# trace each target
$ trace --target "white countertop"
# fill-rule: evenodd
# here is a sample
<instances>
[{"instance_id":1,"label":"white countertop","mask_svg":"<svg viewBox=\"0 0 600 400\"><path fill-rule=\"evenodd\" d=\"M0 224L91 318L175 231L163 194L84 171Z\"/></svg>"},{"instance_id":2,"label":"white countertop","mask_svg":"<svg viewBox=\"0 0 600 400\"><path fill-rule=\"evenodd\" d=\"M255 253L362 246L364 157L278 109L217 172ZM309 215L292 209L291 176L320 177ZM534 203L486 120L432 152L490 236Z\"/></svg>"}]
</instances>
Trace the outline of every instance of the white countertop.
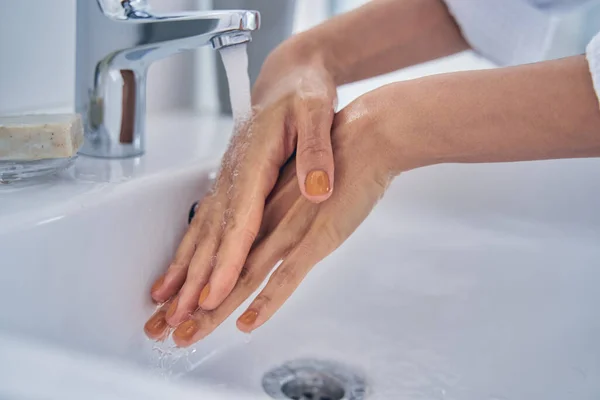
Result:
<instances>
[{"instance_id":1,"label":"white countertop","mask_svg":"<svg viewBox=\"0 0 600 400\"><path fill-rule=\"evenodd\" d=\"M204 116L191 112L182 112L150 116L147 124L148 130L147 150L144 156L130 159L110 160L80 156L69 170L52 177L44 177L29 181L18 182L0 186L0 232L10 228L16 223L21 226L31 223L40 223L60 217L74 205L94 201L116 190L126 190L133 182L137 183L157 174L168 174L173 171L207 164L217 166L221 156L228 143L233 123L231 119L212 116Z\"/></svg>"}]
</instances>

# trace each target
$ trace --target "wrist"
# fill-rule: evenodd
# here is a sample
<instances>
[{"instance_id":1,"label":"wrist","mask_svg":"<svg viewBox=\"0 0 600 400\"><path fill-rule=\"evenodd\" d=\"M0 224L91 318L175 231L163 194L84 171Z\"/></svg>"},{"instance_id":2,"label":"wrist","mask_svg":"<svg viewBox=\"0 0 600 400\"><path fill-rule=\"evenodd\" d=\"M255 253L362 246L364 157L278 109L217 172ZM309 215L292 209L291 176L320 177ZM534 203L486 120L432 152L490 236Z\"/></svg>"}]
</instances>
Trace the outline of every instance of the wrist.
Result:
<instances>
[{"instance_id":1,"label":"wrist","mask_svg":"<svg viewBox=\"0 0 600 400\"><path fill-rule=\"evenodd\" d=\"M374 90L363 95L351 103L339 113L339 120L343 123L352 126L351 130L362 133L369 141L383 166L393 176L409 170L442 162L448 152L447 143L443 138L436 136L443 133L442 122L433 117L435 113L431 92L424 88L431 87L426 77L416 80L393 83Z\"/></svg>"},{"instance_id":2,"label":"wrist","mask_svg":"<svg viewBox=\"0 0 600 400\"><path fill-rule=\"evenodd\" d=\"M273 57L279 59L283 58L300 66L309 66L320 69L329 76L336 86L339 86L336 77L340 75L340 71L342 67L335 57L331 56L336 53L334 48L336 44L332 37L326 23L306 31L293 35L274 50Z\"/></svg>"},{"instance_id":3,"label":"wrist","mask_svg":"<svg viewBox=\"0 0 600 400\"><path fill-rule=\"evenodd\" d=\"M300 34L292 37L282 43L269 54L262 66L261 71L254 85L252 95L253 103L258 104L268 103L291 94L297 94L302 91L305 96L316 95L331 98L334 105L337 97L336 86L332 74L328 71L323 54L324 52L312 38Z\"/></svg>"},{"instance_id":4,"label":"wrist","mask_svg":"<svg viewBox=\"0 0 600 400\"><path fill-rule=\"evenodd\" d=\"M322 40L310 31L306 31L292 36L278 46L268 57L266 62L285 63L292 66L303 67L309 67L321 70L329 75L333 75L334 71L330 71L330 66L327 60L326 53L326 47Z\"/></svg>"}]
</instances>

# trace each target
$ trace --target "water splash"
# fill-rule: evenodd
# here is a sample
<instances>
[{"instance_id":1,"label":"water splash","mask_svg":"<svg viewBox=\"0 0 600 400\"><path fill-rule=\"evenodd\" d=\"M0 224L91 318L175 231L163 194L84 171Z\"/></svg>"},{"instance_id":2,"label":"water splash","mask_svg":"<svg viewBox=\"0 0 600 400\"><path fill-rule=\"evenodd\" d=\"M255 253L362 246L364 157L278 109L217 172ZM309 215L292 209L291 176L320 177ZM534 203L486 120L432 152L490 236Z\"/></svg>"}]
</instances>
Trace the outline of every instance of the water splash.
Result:
<instances>
[{"instance_id":1,"label":"water splash","mask_svg":"<svg viewBox=\"0 0 600 400\"><path fill-rule=\"evenodd\" d=\"M191 356L196 353L196 348L181 348L175 345L175 344L169 336L165 341L159 342L154 342L152 348L152 363L154 368L160 376L167 378L173 375L175 371L179 369L180 362L188 363Z\"/></svg>"}]
</instances>

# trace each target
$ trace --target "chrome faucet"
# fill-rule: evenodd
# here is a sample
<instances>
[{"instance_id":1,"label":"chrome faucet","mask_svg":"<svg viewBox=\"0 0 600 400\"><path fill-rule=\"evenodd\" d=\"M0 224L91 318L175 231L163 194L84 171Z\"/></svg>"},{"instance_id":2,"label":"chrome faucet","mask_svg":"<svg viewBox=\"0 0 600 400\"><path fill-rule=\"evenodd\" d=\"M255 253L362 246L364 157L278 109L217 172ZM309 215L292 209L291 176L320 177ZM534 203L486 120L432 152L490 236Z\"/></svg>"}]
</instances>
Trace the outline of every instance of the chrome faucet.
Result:
<instances>
[{"instance_id":1,"label":"chrome faucet","mask_svg":"<svg viewBox=\"0 0 600 400\"><path fill-rule=\"evenodd\" d=\"M180 52L210 44L215 49L251 41L251 32L258 29L260 24L260 15L257 11L238 10L195 12L164 15L154 15L145 0L78 0L77 6L75 108L82 116L85 132L85 142L79 153L91 156L110 158L136 157L144 153L146 106L145 94L147 70L152 62Z\"/></svg>"}]
</instances>

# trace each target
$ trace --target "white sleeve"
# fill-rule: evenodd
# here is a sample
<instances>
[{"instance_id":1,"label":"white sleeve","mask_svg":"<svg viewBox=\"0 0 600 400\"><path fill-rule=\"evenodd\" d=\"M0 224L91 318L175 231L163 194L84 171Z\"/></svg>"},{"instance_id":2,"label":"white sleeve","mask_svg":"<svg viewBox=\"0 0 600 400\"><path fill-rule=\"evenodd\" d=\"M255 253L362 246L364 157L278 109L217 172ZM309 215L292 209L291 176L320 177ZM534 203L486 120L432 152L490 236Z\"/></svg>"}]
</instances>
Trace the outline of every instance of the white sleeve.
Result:
<instances>
[{"instance_id":1,"label":"white sleeve","mask_svg":"<svg viewBox=\"0 0 600 400\"><path fill-rule=\"evenodd\" d=\"M592 40L587 47L586 53L594 86L597 96L600 102L600 31Z\"/></svg>"},{"instance_id":2,"label":"white sleeve","mask_svg":"<svg viewBox=\"0 0 600 400\"><path fill-rule=\"evenodd\" d=\"M548 50L550 37L557 22L546 12L533 6L530 2L522 0L476 0L472 1L460 0L445 0L449 10L457 22L466 40L475 51L492 61L500 65L514 65L540 61Z\"/></svg>"},{"instance_id":3,"label":"white sleeve","mask_svg":"<svg viewBox=\"0 0 600 400\"><path fill-rule=\"evenodd\" d=\"M459 26L464 37L474 50L490 60L500 65L516 65L546 60L552 39L557 32L560 21L560 13L549 12L549 8L538 7L542 4L552 4L556 11L573 9L577 6L588 3L588 0L483 0L445 0L449 10ZM600 31L587 46L587 58L596 93L600 102Z\"/></svg>"}]
</instances>

